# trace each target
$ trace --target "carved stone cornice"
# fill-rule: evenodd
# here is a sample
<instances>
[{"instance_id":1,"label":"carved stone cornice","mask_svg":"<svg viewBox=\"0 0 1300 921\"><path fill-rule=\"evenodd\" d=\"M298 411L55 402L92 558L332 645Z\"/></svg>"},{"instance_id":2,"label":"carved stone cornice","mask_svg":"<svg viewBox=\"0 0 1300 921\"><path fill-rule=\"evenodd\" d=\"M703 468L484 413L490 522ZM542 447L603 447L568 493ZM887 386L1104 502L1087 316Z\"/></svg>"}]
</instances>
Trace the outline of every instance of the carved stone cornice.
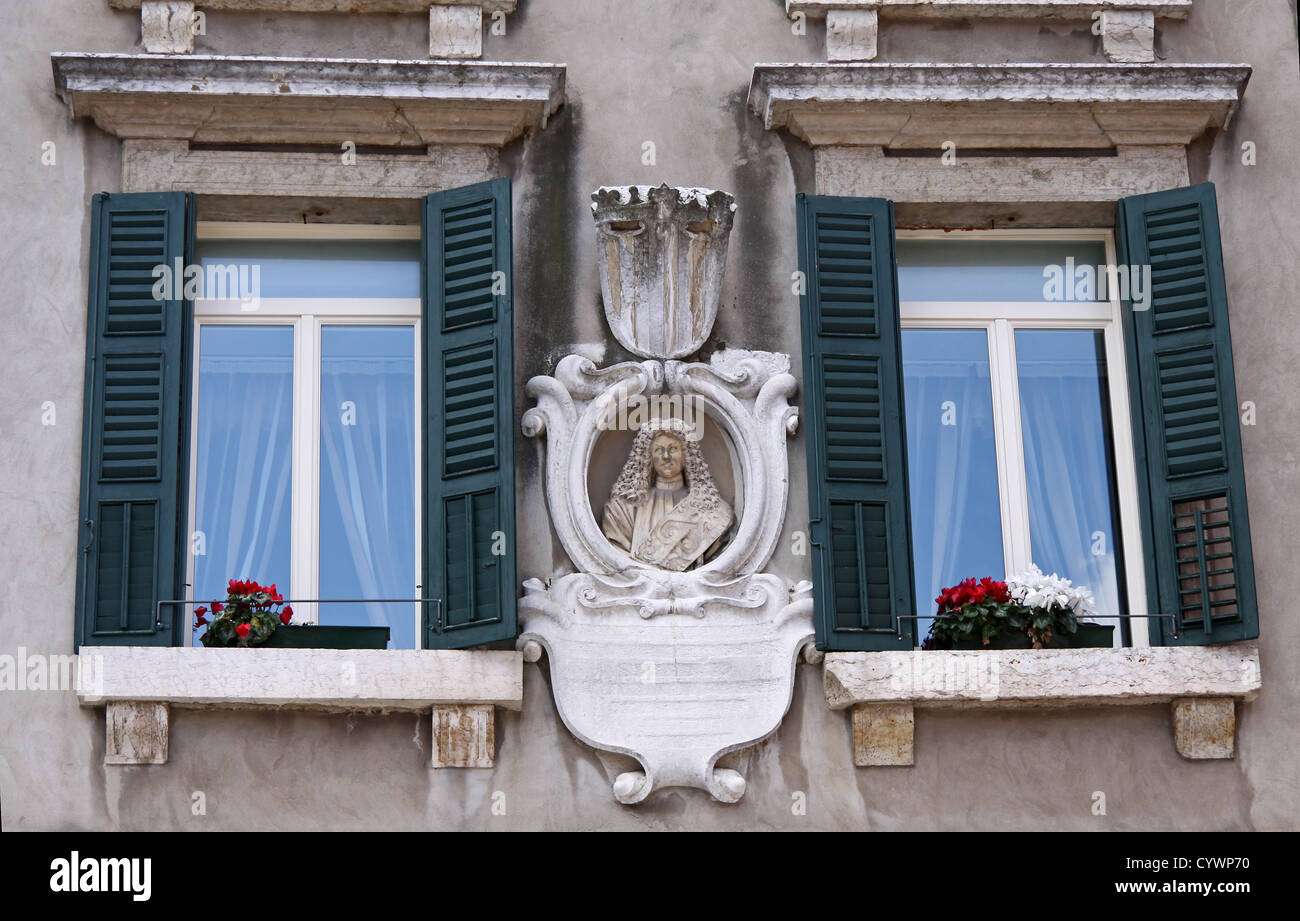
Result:
<instances>
[{"instance_id":1,"label":"carved stone cornice","mask_svg":"<svg viewBox=\"0 0 1300 921\"><path fill-rule=\"evenodd\" d=\"M424 147L433 144L475 144L500 147L528 131L545 126L547 118L563 103L565 83L564 64L253 57L240 56L91 54L58 52L51 56L57 92L77 116L89 116L104 130L120 138L178 139L201 143L298 145L339 145L349 140L359 146Z\"/></svg>"},{"instance_id":2,"label":"carved stone cornice","mask_svg":"<svg viewBox=\"0 0 1300 921\"><path fill-rule=\"evenodd\" d=\"M196 6L203 9L249 12L356 13L425 13L431 5L449 6L479 6L485 13L498 12L512 13L516 8L517 0L194 0ZM113 9L127 10L139 9L145 0L108 0Z\"/></svg>"},{"instance_id":3,"label":"carved stone cornice","mask_svg":"<svg viewBox=\"0 0 1300 921\"><path fill-rule=\"evenodd\" d=\"M877 11L882 17L919 20L980 18L1038 20L1089 20L1094 12L1115 10L1149 12L1159 18L1186 19L1192 6L1192 0L786 0L787 15L803 12L810 18L824 18L830 13L841 11Z\"/></svg>"},{"instance_id":4,"label":"carved stone cornice","mask_svg":"<svg viewBox=\"0 0 1300 921\"><path fill-rule=\"evenodd\" d=\"M874 146L889 149L938 149L951 140L959 149L1110 148L1122 145L1185 145L1211 128L1226 128L1242 97L1251 72L1249 65L1211 64L1079 64L843 63L835 64L756 64L749 94L749 106L769 130L785 128L812 145Z\"/></svg>"}]
</instances>

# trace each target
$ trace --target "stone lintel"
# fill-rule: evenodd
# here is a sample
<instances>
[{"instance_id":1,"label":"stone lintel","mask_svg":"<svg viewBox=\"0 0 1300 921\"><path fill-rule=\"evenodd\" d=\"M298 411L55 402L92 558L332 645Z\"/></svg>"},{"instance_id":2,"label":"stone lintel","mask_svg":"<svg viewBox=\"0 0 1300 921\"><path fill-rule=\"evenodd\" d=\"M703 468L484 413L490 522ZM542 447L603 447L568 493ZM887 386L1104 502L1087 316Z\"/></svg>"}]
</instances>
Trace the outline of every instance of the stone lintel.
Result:
<instances>
[{"instance_id":1,"label":"stone lintel","mask_svg":"<svg viewBox=\"0 0 1300 921\"><path fill-rule=\"evenodd\" d=\"M852 709L852 727L855 765L860 767L869 766L907 766L914 764L914 717L912 704L857 704Z\"/></svg>"},{"instance_id":2,"label":"stone lintel","mask_svg":"<svg viewBox=\"0 0 1300 921\"><path fill-rule=\"evenodd\" d=\"M565 66L552 64L409 60L284 58L236 56L87 54L57 52L51 56L57 90L76 116L91 117L106 132L121 138L180 139L199 143L337 146L350 141L358 146L421 147L433 144L481 144L499 148L527 132L545 126L546 120L564 101Z\"/></svg>"},{"instance_id":3,"label":"stone lintel","mask_svg":"<svg viewBox=\"0 0 1300 921\"><path fill-rule=\"evenodd\" d=\"M769 129L786 129L813 146L878 146L895 150L939 150L948 141L963 149L1104 149L1127 145L1153 146L1189 143L1211 128L1226 128L1241 99L1251 71L1248 65L1210 64L893 64L853 62L828 64L758 64L754 69L748 104Z\"/></svg>"},{"instance_id":4,"label":"stone lintel","mask_svg":"<svg viewBox=\"0 0 1300 921\"><path fill-rule=\"evenodd\" d=\"M1236 720L1235 715L1235 701L1230 698L1184 698L1173 701L1171 705L1175 745L1179 754L1185 758L1195 760L1220 759L1234 758Z\"/></svg>"},{"instance_id":5,"label":"stone lintel","mask_svg":"<svg viewBox=\"0 0 1300 921\"><path fill-rule=\"evenodd\" d=\"M375 13L422 14L434 3L446 6L477 6L485 13L501 12L514 13L518 0L193 0L201 9L244 12L299 13ZM122 10L139 9L146 0L109 0L111 8Z\"/></svg>"},{"instance_id":6,"label":"stone lintel","mask_svg":"<svg viewBox=\"0 0 1300 921\"><path fill-rule=\"evenodd\" d=\"M109 765L164 764L168 759L169 721L169 706L165 703L128 701L116 701L106 707L106 742L104 764Z\"/></svg>"},{"instance_id":7,"label":"stone lintel","mask_svg":"<svg viewBox=\"0 0 1300 921\"><path fill-rule=\"evenodd\" d=\"M928 156L884 156L882 148L829 146L815 148L816 188L818 194L848 196L874 195L894 200L900 226L968 227L973 226L1110 226L1115 201L1123 197L1189 185L1185 148L1180 145L1145 147L1123 147L1111 156L964 156L958 147L955 161L942 159L939 150ZM925 217L912 224L909 214L923 210Z\"/></svg>"},{"instance_id":8,"label":"stone lintel","mask_svg":"<svg viewBox=\"0 0 1300 921\"><path fill-rule=\"evenodd\" d=\"M419 223L418 203L427 193L483 182L498 175L498 150L478 145L436 145L419 154L356 153L345 158L344 152L193 149L183 140L125 140L122 145L122 188L124 192L190 191L199 194L205 220L304 219L300 212L358 223L360 214L373 212L370 223Z\"/></svg>"},{"instance_id":9,"label":"stone lintel","mask_svg":"<svg viewBox=\"0 0 1300 921\"><path fill-rule=\"evenodd\" d=\"M950 19L999 19L1089 21L1094 11L1132 10L1144 12L1163 19L1186 19L1192 7L1192 0L786 0L787 16L803 13L808 18L821 19L836 11L877 11L882 17L901 20Z\"/></svg>"},{"instance_id":10,"label":"stone lintel","mask_svg":"<svg viewBox=\"0 0 1300 921\"><path fill-rule=\"evenodd\" d=\"M435 768L491 768L494 764L495 739L494 732L494 708L489 705L442 705L432 709L432 753L431 766Z\"/></svg>"}]
</instances>

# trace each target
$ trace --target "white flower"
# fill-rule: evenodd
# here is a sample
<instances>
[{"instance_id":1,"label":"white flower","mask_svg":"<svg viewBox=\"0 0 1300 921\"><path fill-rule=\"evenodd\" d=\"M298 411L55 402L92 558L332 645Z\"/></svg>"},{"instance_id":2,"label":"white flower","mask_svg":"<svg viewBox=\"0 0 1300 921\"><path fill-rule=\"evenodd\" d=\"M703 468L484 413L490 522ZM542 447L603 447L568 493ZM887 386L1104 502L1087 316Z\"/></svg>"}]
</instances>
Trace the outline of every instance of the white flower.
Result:
<instances>
[{"instance_id":1,"label":"white flower","mask_svg":"<svg viewBox=\"0 0 1300 921\"><path fill-rule=\"evenodd\" d=\"M1055 608L1069 608L1078 618L1092 613L1094 600L1091 590L1082 586L1075 587L1071 581L1054 573L1045 576L1035 564L1028 569L1007 579L1008 591L1015 600L1027 607L1048 610Z\"/></svg>"}]
</instances>

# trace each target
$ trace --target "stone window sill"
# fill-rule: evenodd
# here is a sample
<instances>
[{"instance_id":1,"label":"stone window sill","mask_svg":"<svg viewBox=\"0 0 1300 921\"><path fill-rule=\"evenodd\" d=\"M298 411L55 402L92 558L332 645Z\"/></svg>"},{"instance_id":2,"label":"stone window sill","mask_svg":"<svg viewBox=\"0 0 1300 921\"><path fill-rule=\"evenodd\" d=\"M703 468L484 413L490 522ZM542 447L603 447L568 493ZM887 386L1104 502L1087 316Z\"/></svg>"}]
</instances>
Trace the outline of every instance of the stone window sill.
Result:
<instances>
[{"instance_id":1,"label":"stone window sill","mask_svg":"<svg viewBox=\"0 0 1300 921\"><path fill-rule=\"evenodd\" d=\"M1253 701L1262 686L1258 648L1254 643L1222 646L980 651L903 651L826 653L824 664L824 688L830 709L851 709L856 765L912 765L914 708L1070 708L1171 703L1176 749L1190 759L1231 758L1234 752L1236 701Z\"/></svg>"},{"instance_id":2,"label":"stone window sill","mask_svg":"<svg viewBox=\"0 0 1300 921\"><path fill-rule=\"evenodd\" d=\"M84 707L106 707L106 764L165 764L170 708L256 709L275 708L345 712L432 712L434 742L433 767L491 767L493 762L495 706L518 711L522 706L522 654L511 650L409 650L227 649L109 646L82 648L76 695Z\"/></svg>"}]
</instances>

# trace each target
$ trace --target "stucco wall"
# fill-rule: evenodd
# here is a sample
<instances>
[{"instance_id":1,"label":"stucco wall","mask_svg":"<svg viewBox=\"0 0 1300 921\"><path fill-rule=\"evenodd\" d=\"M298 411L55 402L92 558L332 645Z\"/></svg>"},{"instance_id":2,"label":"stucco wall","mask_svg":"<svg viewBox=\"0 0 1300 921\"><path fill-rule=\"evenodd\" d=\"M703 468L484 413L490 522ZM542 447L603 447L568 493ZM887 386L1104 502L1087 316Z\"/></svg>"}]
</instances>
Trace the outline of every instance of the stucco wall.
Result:
<instances>
[{"instance_id":1,"label":"stucco wall","mask_svg":"<svg viewBox=\"0 0 1300 921\"><path fill-rule=\"evenodd\" d=\"M790 713L774 738L725 760L749 779L748 794L736 807L714 804L701 792L668 791L633 809L616 805L608 784L625 766L574 741L557 719L544 665L526 665L523 713L499 713L496 769L430 771L428 717L174 711L169 764L158 767L104 767L103 711L79 709L71 692L0 692L0 804L5 829L286 828L896 828L1271 829L1300 827L1300 772L1294 714L1300 701L1300 679L1290 659L1300 640L1288 592L1298 546L1294 498L1300 490L1300 427L1291 396L1300 389L1300 328L1291 278L1300 242L1295 223L1299 89L1294 11L1287 0L1199 0L1188 23L1164 25L1157 48L1165 60L1245 62L1255 67L1244 105L1227 134L1201 142L1193 152L1193 181L1210 178L1218 185L1240 398L1257 404L1258 425L1243 429L1259 595L1264 688L1258 700L1241 706L1236 760L1190 763L1174 753L1167 706L1033 713L917 712L915 768L854 769L847 716L826 709L817 668L801 665ZM780 0L521 0L506 37L485 36L485 59L568 63L568 103L539 136L506 150L502 167L516 177L517 365L519 384L579 344L602 345L606 362L628 358L608 336L600 306L588 196L600 184L660 183L717 187L735 194L739 206L719 319L711 343L798 353L793 196L812 189L812 156L805 144L764 130L744 105L755 62L824 60L822 28L793 36ZM10 287L0 311L0 498L7 527L0 541L0 653L72 651L89 202L94 191L119 189L117 144L86 122L73 123L52 90L50 51L138 51L138 17L94 0L49 0L0 9L8 65L0 72L4 154L0 161L0 251ZM421 58L428 42L424 17L210 14L200 52ZM879 60L1099 60L1086 29L999 24L887 24ZM520 579L562 569L563 553L552 543L537 476L541 446L519 439ZM793 438L790 531L807 517L802 435ZM772 568L789 579L807 578L806 558L791 556L788 532ZM1258 165L1241 165L1240 144L1257 144ZM1091 815L1092 792L1105 791L1108 815ZM190 815L195 790L206 794L207 816ZM41 165L42 143L56 143L57 164ZM491 812L496 791L505 793L506 816ZM656 165L641 163L646 141L655 143ZM806 816L791 810L798 790L807 795ZM46 401L55 405L56 425L41 424Z\"/></svg>"}]
</instances>

